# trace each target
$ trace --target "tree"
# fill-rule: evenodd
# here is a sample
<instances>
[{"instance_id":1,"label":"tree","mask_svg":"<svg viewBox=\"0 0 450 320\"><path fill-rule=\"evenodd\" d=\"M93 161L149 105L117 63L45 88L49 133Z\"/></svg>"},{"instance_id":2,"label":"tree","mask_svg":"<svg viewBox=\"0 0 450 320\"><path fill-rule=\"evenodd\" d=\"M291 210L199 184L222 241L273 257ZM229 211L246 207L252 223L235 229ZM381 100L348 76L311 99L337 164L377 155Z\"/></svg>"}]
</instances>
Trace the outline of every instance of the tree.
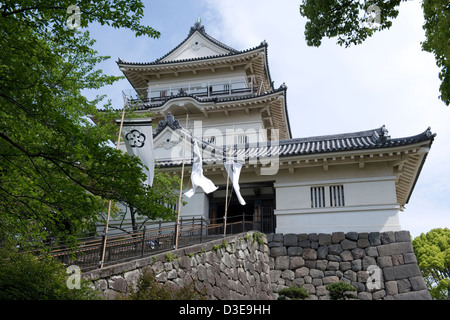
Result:
<instances>
[{"instance_id":1,"label":"tree","mask_svg":"<svg viewBox=\"0 0 450 320\"><path fill-rule=\"evenodd\" d=\"M361 0L357 1L349 0L303 0L300 6L300 14L308 19L305 26L305 37L308 45L319 47L324 37L332 38L337 36L337 44L347 46L360 44L377 31L388 29L392 26L392 20L398 16L398 8L402 0L392 0L388 1L376 0ZM442 82L440 88L440 98L446 105L450 105L450 4L448 0L423 0L422 5L424 12L425 23L423 27L425 31L426 40L422 44L423 50L434 54L437 65L440 69L439 77Z\"/></svg>"},{"instance_id":2,"label":"tree","mask_svg":"<svg viewBox=\"0 0 450 320\"><path fill-rule=\"evenodd\" d=\"M341 281L330 284L329 283L326 287L327 290L329 290L331 299L334 300L339 300L356 299L355 295L350 292L356 292L356 288L352 285L348 283Z\"/></svg>"},{"instance_id":3,"label":"tree","mask_svg":"<svg viewBox=\"0 0 450 320\"><path fill-rule=\"evenodd\" d=\"M90 287L88 281L80 278L77 287L70 288L67 284L69 280L66 267L60 262L48 256L44 256L38 259L31 254L18 253L13 250L0 249L0 300L96 300L100 299L100 293Z\"/></svg>"},{"instance_id":4,"label":"tree","mask_svg":"<svg viewBox=\"0 0 450 320\"><path fill-rule=\"evenodd\" d=\"M98 63L109 58L98 54L92 47L95 41L90 38L87 26L92 23L119 28L128 28L138 36L159 37L159 32L140 23L143 16L143 4L141 0L77 1L78 6L73 6L73 0L49 0L41 1L23 0L18 3L3 0L0 9L0 242L17 241L21 244L40 243L48 237L67 240L99 219L108 200L130 204L141 214L154 217L158 215L155 199L164 202L159 191L140 187L145 176L140 167L141 161L107 145L117 139L117 126L112 120L119 117L108 102L103 102L104 96L89 100L80 93L85 89L97 89L117 81L119 77L106 75L95 68ZM92 123L87 116L96 117L98 126ZM103 112L97 109L98 103L104 103ZM161 172L159 180L167 178Z\"/></svg>"},{"instance_id":5,"label":"tree","mask_svg":"<svg viewBox=\"0 0 450 320\"><path fill-rule=\"evenodd\" d=\"M419 267L427 284L428 289L433 299L442 300L450 300L450 229L446 228L438 228L431 230L425 234L423 233L412 241L415 254L417 258Z\"/></svg>"}]
</instances>

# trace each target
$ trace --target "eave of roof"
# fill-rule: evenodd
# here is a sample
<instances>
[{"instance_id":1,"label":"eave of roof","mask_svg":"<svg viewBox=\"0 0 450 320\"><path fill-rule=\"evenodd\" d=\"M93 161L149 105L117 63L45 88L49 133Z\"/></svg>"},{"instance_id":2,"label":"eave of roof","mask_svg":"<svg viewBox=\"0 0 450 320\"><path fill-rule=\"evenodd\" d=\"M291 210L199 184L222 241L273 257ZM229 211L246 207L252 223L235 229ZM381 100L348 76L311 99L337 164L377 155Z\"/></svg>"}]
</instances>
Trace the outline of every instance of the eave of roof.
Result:
<instances>
[{"instance_id":1,"label":"eave of roof","mask_svg":"<svg viewBox=\"0 0 450 320\"><path fill-rule=\"evenodd\" d=\"M273 157L284 157L309 155L338 152L361 151L375 149L384 149L414 144L426 141L429 141L430 145L436 135L431 132L430 128L417 135L401 138L391 139L387 134L387 130L383 126L377 129L342 134L291 139L282 140L274 142L269 141L261 144L253 144L237 145L231 150L224 151L229 156L247 160L252 158ZM193 139L201 143L203 149L216 150L219 158L222 158L223 147L216 146L188 134ZM158 162L159 166L164 167L176 167L181 165L181 159ZM204 158L204 163L212 163L211 159ZM190 164L192 159L187 159L186 164Z\"/></svg>"}]
</instances>

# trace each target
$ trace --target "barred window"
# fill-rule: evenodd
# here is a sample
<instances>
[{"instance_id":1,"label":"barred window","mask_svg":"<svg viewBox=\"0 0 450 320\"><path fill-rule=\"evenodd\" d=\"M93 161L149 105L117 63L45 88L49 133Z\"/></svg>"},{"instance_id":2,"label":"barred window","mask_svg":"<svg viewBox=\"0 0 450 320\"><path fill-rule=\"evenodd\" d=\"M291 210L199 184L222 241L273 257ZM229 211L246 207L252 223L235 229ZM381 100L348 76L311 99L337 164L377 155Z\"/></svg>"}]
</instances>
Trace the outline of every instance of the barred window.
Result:
<instances>
[{"instance_id":1,"label":"barred window","mask_svg":"<svg viewBox=\"0 0 450 320\"><path fill-rule=\"evenodd\" d=\"M325 187L321 186L323 187L311 187L311 208L314 208L325 207Z\"/></svg>"},{"instance_id":2,"label":"barred window","mask_svg":"<svg viewBox=\"0 0 450 320\"><path fill-rule=\"evenodd\" d=\"M330 206L332 207L336 207L345 206L344 191L343 185L334 185L336 186L331 186L329 187L330 195Z\"/></svg>"},{"instance_id":3,"label":"barred window","mask_svg":"<svg viewBox=\"0 0 450 320\"><path fill-rule=\"evenodd\" d=\"M343 185L334 185L326 187L324 186L311 187L310 191L311 193L311 208L334 207L340 207L345 206L344 187Z\"/></svg>"}]
</instances>

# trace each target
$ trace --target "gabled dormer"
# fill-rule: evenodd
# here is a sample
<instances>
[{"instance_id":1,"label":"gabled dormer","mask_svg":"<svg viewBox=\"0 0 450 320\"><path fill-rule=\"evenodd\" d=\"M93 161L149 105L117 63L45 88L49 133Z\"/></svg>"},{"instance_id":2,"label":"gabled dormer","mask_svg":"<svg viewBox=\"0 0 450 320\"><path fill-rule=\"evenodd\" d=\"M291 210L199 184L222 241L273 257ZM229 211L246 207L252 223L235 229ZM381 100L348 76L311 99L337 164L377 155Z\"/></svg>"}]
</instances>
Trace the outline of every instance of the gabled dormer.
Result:
<instances>
[{"instance_id":1,"label":"gabled dormer","mask_svg":"<svg viewBox=\"0 0 450 320\"><path fill-rule=\"evenodd\" d=\"M209 35L205 32L205 28L201 23L200 17L192 27L186 39L171 51L162 57L156 60L155 62L164 62L203 58L231 54L239 52L237 50L226 45Z\"/></svg>"}]
</instances>

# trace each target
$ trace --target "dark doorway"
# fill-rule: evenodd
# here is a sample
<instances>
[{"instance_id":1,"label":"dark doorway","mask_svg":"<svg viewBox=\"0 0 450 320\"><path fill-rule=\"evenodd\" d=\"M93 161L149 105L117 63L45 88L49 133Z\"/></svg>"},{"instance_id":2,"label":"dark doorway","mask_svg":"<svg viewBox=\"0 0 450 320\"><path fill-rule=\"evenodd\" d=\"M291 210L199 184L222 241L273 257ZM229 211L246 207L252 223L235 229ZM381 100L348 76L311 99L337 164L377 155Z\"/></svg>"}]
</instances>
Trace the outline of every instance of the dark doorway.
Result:
<instances>
[{"instance_id":1,"label":"dark doorway","mask_svg":"<svg viewBox=\"0 0 450 320\"><path fill-rule=\"evenodd\" d=\"M241 193L246 202L244 206L239 203L234 193L229 190L229 204L227 214L227 234L231 234L254 230L260 231L264 233L270 233L275 232L276 224L274 215L275 201L275 194L272 181L263 183L241 184ZM210 223L223 223L225 214L225 188L221 187L210 197L209 206L209 213Z\"/></svg>"}]
</instances>

